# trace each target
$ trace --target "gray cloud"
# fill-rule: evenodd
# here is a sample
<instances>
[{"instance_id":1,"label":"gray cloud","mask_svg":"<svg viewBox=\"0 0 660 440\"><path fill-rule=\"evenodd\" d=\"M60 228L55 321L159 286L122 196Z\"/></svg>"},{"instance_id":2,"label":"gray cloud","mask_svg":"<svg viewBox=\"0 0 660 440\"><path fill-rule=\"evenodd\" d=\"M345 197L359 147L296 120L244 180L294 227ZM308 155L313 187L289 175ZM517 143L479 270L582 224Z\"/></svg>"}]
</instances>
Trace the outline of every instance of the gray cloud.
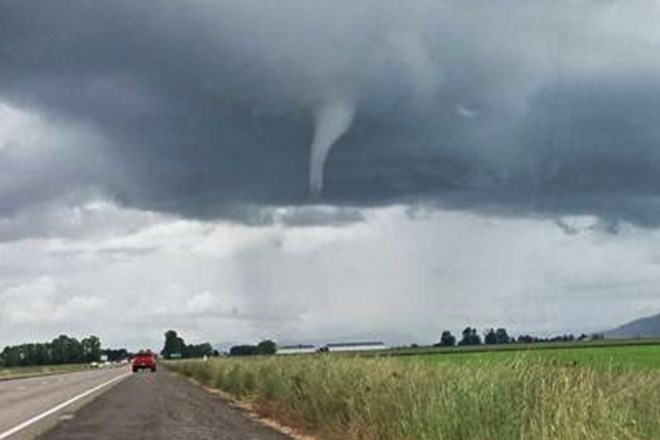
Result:
<instances>
[{"instance_id":1,"label":"gray cloud","mask_svg":"<svg viewBox=\"0 0 660 440\"><path fill-rule=\"evenodd\" d=\"M273 1L161 1L149 2L67 0L64 4L33 0L0 3L0 101L37 113L57 125L77 125L97 136L95 153L87 142L75 146L75 167L54 172L49 184L51 199L80 185L89 185L125 205L198 218L223 217L261 223L264 207L295 206L319 203L358 207L410 202L505 215L535 215L594 214L614 224L621 220L652 227L660 224L657 200L659 183L660 64L656 56L660 41L656 23L660 8L656 2L575 0L561 3L508 0L499 2L417 1L405 5L392 1L335 2ZM310 144L314 138L314 115L338 99L355 107L355 119L328 154L321 198L310 197ZM2 207L34 203L37 196L27 182L0 194ZM17 176L11 162L0 156L0 169L4 176Z\"/></svg>"},{"instance_id":2,"label":"gray cloud","mask_svg":"<svg viewBox=\"0 0 660 440\"><path fill-rule=\"evenodd\" d=\"M304 207L296 209L286 209L274 212L274 218L278 223L289 227L322 226L340 226L356 222L361 222L365 220L363 213L356 209L316 206Z\"/></svg>"}]
</instances>

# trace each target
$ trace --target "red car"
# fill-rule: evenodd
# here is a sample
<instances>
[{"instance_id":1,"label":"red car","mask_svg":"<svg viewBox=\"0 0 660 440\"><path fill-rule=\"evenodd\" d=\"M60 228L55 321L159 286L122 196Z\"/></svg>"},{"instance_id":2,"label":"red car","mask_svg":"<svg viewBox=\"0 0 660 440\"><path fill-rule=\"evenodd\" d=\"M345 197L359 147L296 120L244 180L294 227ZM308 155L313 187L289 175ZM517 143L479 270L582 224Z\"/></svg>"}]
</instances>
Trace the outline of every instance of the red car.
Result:
<instances>
[{"instance_id":1,"label":"red car","mask_svg":"<svg viewBox=\"0 0 660 440\"><path fill-rule=\"evenodd\" d=\"M132 370L135 374L139 369L149 369L153 372L156 372L157 367L156 364L156 355L149 351L142 351L133 356L131 363L132 365Z\"/></svg>"}]
</instances>

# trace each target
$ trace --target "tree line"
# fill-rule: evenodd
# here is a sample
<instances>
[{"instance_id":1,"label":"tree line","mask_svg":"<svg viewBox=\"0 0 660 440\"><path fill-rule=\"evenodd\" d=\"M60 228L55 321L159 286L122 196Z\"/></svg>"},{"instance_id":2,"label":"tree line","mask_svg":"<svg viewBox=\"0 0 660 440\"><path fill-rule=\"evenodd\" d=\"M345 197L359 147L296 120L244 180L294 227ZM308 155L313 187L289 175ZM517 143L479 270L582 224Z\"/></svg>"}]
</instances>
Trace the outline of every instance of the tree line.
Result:
<instances>
[{"instance_id":1,"label":"tree line","mask_svg":"<svg viewBox=\"0 0 660 440\"><path fill-rule=\"evenodd\" d=\"M270 340L264 340L255 345L237 345L230 348L229 355L232 356L239 356L262 355L271 355L276 354L277 350L277 345L274 341Z\"/></svg>"},{"instance_id":2,"label":"tree line","mask_svg":"<svg viewBox=\"0 0 660 440\"><path fill-rule=\"evenodd\" d=\"M131 358L133 354L128 351L128 350L124 348L118 349L102 349L101 354L107 361L112 362L122 361Z\"/></svg>"},{"instance_id":3,"label":"tree line","mask_svg":"<svg viewBox=\"0 0 660 440\"><path fill-rule=\"evenodd\" d=\"M457 345L462 346L479 345L483 344L488 345L492 345L518 343L545 343L568 342L590 340L599 340L604 338L602 334L594 334L590 335L582 334L577 337L571 334L560 335L551 337L543 338L526 335L520 335L516 338L509 336L505 328L489 329L483 333L483 341L476 328L467 326L462 332L461 339L457 341L457 339L450 331L446 330L441 333L439 342L433 345L438 346L452 347Z\"/></svg>"},{"instance_id":4,"label":"tree line","mask_svg":"<svg viewBox=\"0 0 660 440\"><path fill-rule=\"evenodd\" d=\"M190 344L186 344L183 338L174 330L168 330L165 334L165 341L161 354L165 359L188 358L197 358L217 356L218 352L213 347L210 343Z\"/></svg>"},{"instance_id":5,"label":"tree line","mask_svg":"<svg viewBox=\"0 0 660 440\"><path fill-rule=\"evenodd\" d=\"M199 344L186 344L185 340L174 330L169 330L164 334L165 338L164 345L160 355L167 359L188 358L196 358L218 356L219 352L208 342ZM277 348L277 344L271 340L263 340L255 345L251 345L245 344L232 346L229 351L230 356L270 355L276 354Z\"/></svg>"},{"instance_id":6,"label":"tree line","mask_svg":"<svg viewBox=\"0 0 660 440\"><path fill-rule=\"evenodd\" d=\"M61 335L49 342L39 343L28 343L12 346L6 346L0 354L0 365L4 367L33 366L61 364L69 364L99 361L102 353L100 339L96 336L89 336L81 340L65 335Z\"/></svg>"}]
</instances>

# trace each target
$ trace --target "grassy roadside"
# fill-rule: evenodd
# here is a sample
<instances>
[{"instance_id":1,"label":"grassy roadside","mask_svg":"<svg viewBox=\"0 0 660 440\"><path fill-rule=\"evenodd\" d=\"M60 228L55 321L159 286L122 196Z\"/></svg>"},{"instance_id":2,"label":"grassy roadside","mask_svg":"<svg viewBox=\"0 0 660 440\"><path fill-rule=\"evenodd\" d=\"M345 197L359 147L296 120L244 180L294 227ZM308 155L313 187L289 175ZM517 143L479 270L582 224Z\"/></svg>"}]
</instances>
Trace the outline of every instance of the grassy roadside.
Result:
<instances>
[{"instance_id":1,"label":"grassy roadside","mask_svg":"<svg viewBox=\"0 0 660 440\"><path fill-rule=\"evenodd\" d=\"M169 368L209 386L220 389L242 400L250 402L265 415L293 426L302 427L322 439L441 440L594 440L611 439L648 440L660 438L660 373L623 367L605 369L588 366L555 365L533 359L513 358L508 362L463 364L441 363L435 364L408 362L386 358L340 357L315 356L255 358L251 359L220 359L209 361L181 361L169 364Z\"/></svg>"},{"instance_id":2,"label":"grassy roadside","mask_svg":"<svg viewBox=\"0 0 660 440\"><path fill-rule=\"evenodd\" d=\"M0 380L4 380L30 377L46 375L79 371L89 369L89 364L70 364L68 365L36 366L32 367L0 368Z\"/></svg>"}]
</instances>

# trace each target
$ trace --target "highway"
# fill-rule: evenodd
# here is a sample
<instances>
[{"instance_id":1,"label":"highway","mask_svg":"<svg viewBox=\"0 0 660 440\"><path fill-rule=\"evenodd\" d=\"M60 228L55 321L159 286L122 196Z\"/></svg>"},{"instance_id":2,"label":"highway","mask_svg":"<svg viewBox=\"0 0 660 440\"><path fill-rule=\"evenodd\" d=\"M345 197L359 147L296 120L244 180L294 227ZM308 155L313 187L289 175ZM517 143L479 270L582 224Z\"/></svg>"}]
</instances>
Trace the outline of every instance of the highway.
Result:
<instances>
[{"instance_id":1,"label":"highway","mask_svg":"<svg viewBox=\"0 0 660 440\"><path fill-rule=\"evenodd\" d=\"M130 368L123 367L35 377L20 379L0 381L0 440L16 440L30 438L42 430L49 427L62 415L72 410L130 375Z\"/></svg>"},{"instance_id":2,"label":"highway","mask_svg":"<svg viewBox=\"0 0 660 440\"><path fill-rule=\"evenodd\" d=\"M0 440L27 440L39 435L39 440L80 440L85 439L104 440L130 438L145 440L291 440L286 435L260 424L216 395L163 368L157 373L145 371L133 375L127 367L0 382ZM92 396L86 396L24 429L11 434L11 430L90 390ZM102 389L94 390L105 383Z\"/></svg>"}]
</instances>

